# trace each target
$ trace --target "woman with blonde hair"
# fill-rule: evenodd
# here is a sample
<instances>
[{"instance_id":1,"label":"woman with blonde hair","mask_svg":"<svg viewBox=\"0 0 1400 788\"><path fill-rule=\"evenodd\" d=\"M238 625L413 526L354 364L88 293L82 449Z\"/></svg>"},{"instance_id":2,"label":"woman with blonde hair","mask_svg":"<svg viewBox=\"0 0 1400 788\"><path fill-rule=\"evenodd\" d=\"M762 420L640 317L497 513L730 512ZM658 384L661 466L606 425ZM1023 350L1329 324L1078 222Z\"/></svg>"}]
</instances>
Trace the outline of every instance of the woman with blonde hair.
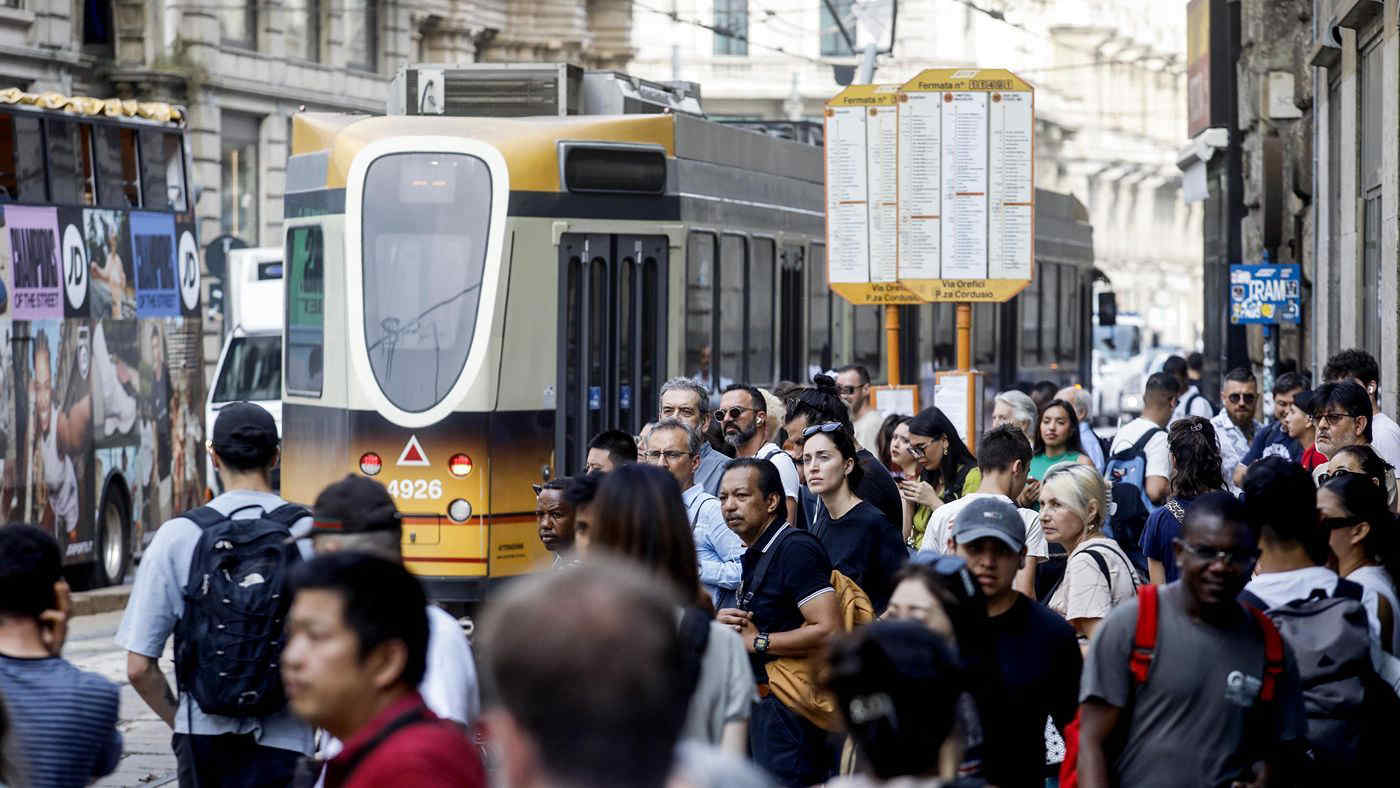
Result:
<instances>
[{"instance_id":1,"label":"woman with blonde hair","mask_svg":"<svg viewBox=\"0 0 1400 788\"><path fill-rule=\"evenodd\" d=\"M1129 558L1114 540L1104 535L1103 529L1109 508L1108 489L1103 479L1093 467L1074 463L1062 463L1051 467L1043 478L1040 492L1041 522L1047 541L1061 546L1068 555L1063 578L1050 592L1046 603L1049 608L1066 619L1076 631L1083 647L1111 608L1135 595L1140 580Z\"/></svg>"}]
</instances>

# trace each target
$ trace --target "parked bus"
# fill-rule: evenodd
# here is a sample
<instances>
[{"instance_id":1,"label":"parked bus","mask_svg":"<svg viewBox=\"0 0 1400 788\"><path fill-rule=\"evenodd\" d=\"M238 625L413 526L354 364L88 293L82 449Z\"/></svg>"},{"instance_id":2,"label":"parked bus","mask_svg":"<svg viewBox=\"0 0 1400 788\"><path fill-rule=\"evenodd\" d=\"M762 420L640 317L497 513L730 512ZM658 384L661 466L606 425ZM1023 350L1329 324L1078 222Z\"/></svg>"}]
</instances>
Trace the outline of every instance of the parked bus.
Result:
<instances>
[{"instance_id":1,"label":"parked bus","mask_svg":"<svg viewBox=\"0 0 1400 788\"><path fill-rule=\"evenodd\" d=\"M821 147L716 123L684 111L658 112L655 101L688 105L677 89L598 71L584 76L582 98L547 83L556 68L472 65L448 72L448 97L490 117L297 114L286 188L286 309L283 492L291 500L313 500L321 487L351 472L383 481L404 515L404 558L436 599L473 600L494 580L527 571L547 556L537 537L532 482L580 472L589 436L609 427L635 433L656 415L659 387L671 375L695 376L712 382L806 380L812 372L857 359L878 372L885 354L880 307L853 307L831 293L826 276ZM1091 233L1083 207L1074 198L1037 190L1037 285L1010 304L975 310L976 349L1001 362L990 372L999 382L1054 376L1063 383L1088 382ZM905 352L927 361L952 342L951 306L909 308ZM640 114L599 114L602 107L643 107Z\"/></svg>"},{"instance_id":2,"label":"parked bus","mask_svg":"<svg viewBox=\"0 0 1400 788\"><path fill-rule=\"evenodd\" d=\"M1 509L7 522L33 522L52 532L62 545L70 579L83 586L121 582L131 562L163 520L203 501L203 378L198 247L188 175L190 167L182 110L165 104L26 93L11 88L0 93L0 379Z\"/></svg>"},{"instance_id":3,"label":"parked bus","mask_svg":"<svg viewBox=\"0 0 1400 788\"><path fill-rule=\"evenodd\" d=\"M216 366L204 412L206 425L212 425L219 409L232 402L251 401L268 410L281 431L281 376L283 317L283 276L282 249L278 247L234 249L228 253L227 272L224 282L225 339ZM206 452L205 459L209 494L214 497L224 491L221 479ZM277 485L278 471L274 471L274 490Z\"/></svg>"}]
</instances>

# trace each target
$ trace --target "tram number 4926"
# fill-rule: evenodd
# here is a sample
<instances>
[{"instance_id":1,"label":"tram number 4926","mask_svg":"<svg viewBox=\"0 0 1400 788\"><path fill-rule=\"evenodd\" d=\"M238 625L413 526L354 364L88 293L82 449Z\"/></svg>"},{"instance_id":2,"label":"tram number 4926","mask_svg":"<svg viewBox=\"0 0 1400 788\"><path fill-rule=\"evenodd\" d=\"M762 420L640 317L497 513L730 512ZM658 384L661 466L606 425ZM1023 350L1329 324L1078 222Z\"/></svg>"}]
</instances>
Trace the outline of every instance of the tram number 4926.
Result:
<instances>
[{"instance_id":1,"label":"tram number 4926","mask_svg":"<svg viewBox=\"0 0 1400 788\"><path fill-rule=\"evenodd\" d=\"M411 499L440 499L443 494L442 480L408 479L392 480L388 482L387 488L390 495L396 498Z\"/></svg>"}]
</instances>

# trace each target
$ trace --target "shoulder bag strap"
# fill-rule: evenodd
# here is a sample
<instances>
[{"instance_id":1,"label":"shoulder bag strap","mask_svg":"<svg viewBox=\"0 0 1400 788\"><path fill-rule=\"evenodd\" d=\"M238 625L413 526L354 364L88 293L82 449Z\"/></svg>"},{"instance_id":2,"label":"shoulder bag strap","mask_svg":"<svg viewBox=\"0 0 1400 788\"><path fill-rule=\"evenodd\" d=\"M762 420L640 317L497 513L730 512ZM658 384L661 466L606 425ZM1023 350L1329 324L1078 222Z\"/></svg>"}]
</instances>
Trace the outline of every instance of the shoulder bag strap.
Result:
<instances>
[{"instance_id":1,"label":"shoulder bag strap","mask_svg":"<svg viewBox=\"0 0 1400 788\"><path fill-rule=\"evenodd\" d=\"M1237 600L1247 607L1255 611L1262 613L1266 613L1269 607L1262 599L1252 592L1243 589L1237 597Z\"/></svg>"},{"instance_id":2,"label":"shoulder bag strap","mask_svg":"<svg viewBox=\"0 0 1400 788\"><path fill-rule=\"evenodd\" d=\"M312 514L307 508L299 504L291 503L285 503L265 515L266 519L281 523L289 527L293 525L299 520Z\"/></svg>"},{"instance_id":3,"label":"shoulder bag strap","mask_svg":"<svg viewBox=\"0 0 1400 788\"><path fill-rule=\"evenodd\" d=\"M206 505L186 512L180 516L193 521L202 531L232 516L233 512L227 516L215 508Z\"/></svg>"},{"instance_id":4,"label":"shoulder bag strap","mask_svg":"<svg viewBox=\"0 0 1400 788\"><path fill-rule=\"evenodd\" d=\"M1130 669L1137 684L1145 684L1148 678L1156 646L1158 626L1158 586L1151 585L1143 587L1139 596L1139 605L1130 661Z\"/></svg>"},{"instance_id":5,"label":"shoulder bag strap","mask_svg":"<svg viewBox=\"0 0 1400 788\"><path fill-rule=\"evenodd\" d=\"M363 761L379 746L392 735L405 727L432 722L431 717L421 708L415 708L403 714L391 721L373 737L360 749L347 759L345 766L345 772L347 776L353 773Z\"/></svg>"},{"instance_id":6,"label":"shoulder bag strap","mask_svg":"<svg viewBox=\"0 0 1400 788\"><path fill-rule=\"evenodd\" d=\"M1132 451L1140 453L1145 452L1147 444L1159 433L1165 432L1162 428L1154 426L1150 429L1133 444Z\"/></svg>"},{"instance_id":7,"label":"shoulder bag strap","mask_svg":"<svg viewBox=\"0 0 1400 788\"><path fill-rule=\"evenodd\" d=\"M1243 601L1240 603L1256 622L1264 635L1266 664L1260 691L1260 699L1268 703L1274 699L1277 682L1284 670L1284 650L1282 638L1272 620L1261 610Z\"/></svg>"},{"instance_id":8,"label":"shoulder bag strap","mask_svg":"<svg viewBox=\"0 0 1400 788\"><path fill-rule=\"evenodd\" d=\"M1346 598L1361 602L1364 594L1364 589L1358 584L1352 581L1339 577L1337 584L1332 596L1336 598Z\"/></svg>"},{"instance_id":9,"label":"shoulder bag strap","mask_svg":"<svg viewBox=\"0 0 1400 788\"><path fill-rule=\"evenodd\" d=\"M780 533L774 537L766 552L762 553L749 583L741 585L738 602L739 608L746 611L751 611L754 594L761 585L774 559L783 540L787 538L793 530L791 524L785 524Z\"/></svg>"}]
</instances>

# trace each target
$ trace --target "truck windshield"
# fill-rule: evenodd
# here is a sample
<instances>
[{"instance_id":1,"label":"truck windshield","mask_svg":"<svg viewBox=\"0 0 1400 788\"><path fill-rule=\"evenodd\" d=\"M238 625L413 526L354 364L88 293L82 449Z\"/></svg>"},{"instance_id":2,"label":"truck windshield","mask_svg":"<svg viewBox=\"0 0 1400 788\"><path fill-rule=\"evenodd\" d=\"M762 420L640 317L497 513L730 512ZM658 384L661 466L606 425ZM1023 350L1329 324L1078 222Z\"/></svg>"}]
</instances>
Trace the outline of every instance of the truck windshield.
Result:
<instances>
[{"instance_id":1,"label":"truck windshield","mask_svg":"<svg viewBox=\"0 0 1400 788\"><path fill-rule=\"evenodd\" d=\"M362 239L365 342L374 376L389 402L407 412L427 411L443 399L461 375L472 343L480 298L491 206L491 175L483 160L466 154L409 153L382 156L369 166L364 186Z\"/></svg>"},{"instance_id":2,"label":"truck windshield","mask_svg":"<svg viewBox=\"0 0 1400 788\"><path fill-rule=\"evenodd\" d=\"M281 396L281 363L282 341L280 336L233 337L215 385L213 402L278 400Z\"/></svg>"}]
</instances>

